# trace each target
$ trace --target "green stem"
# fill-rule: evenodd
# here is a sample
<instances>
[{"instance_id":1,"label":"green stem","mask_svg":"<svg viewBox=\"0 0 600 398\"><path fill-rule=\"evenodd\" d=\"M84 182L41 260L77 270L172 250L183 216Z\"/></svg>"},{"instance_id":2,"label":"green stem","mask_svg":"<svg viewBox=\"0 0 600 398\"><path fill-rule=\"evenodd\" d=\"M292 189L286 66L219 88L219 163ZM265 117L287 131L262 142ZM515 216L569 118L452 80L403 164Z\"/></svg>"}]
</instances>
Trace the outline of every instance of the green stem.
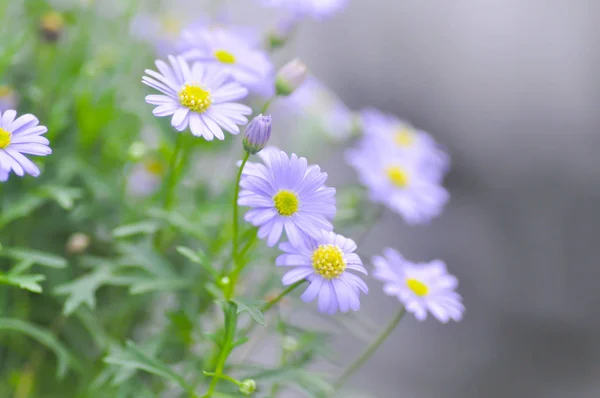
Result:
<instances>
[{"instance_id":1,"label":"green stem","mask_svg":"<svg viewBox=\"0 0 600 398\"><path fill-rule=\"evenodd\" d=\"M380 334L367 348L360 357L355 360L343 373L334 385L334 390L338 390L347 380L353 374L370 358L379 347L389 336L406 313L406 311L403 306L388 325Z\"/></svg>"},{"instance_id":2,"label":"green stem","mask_svg":"<svg viewBox=\"0 0 600 398\"><path fill-rule=\"evenodd\" d=\"M177 167L178 159L183 147L184 133L178 133L175 149L171 157L169 167L169 178L167 184L167 190L165 198L164 207L167 211L171 209L174 203L175 191L178 179L178 174Z\"/></svg>"},{"instance_id":3,"label":"green stem","mask_svg":"<svg viewBox=\"0 0 600 398\"><path fill-rule=\"evenodd\" d=\"M238 253L239 216L238 198L240 189L240 183L243 170L249 158L250 152L246 152L239 168L235 184L233 203L233 227L232 250L232 256L234 267L230 277L231 281L226 293L226 298L229 299L233 296L238 275L241 270Z\"/></svg>"},{"instance_id":4,"label":"green stem","mask_svg":"<svg viewBox=\"0 0 600 398\"><path fill-rule=\"evenodd\" d=\"M275 298L271 300L264 305L261 310L263 313L268 311L269 310L275 305L279 303L284 297L306 281L307 280L303 279L289 286L281 293Z\"/></svg>"},{"instance_id":5,"label":"green stem","mask_svg":"<svg viewBox=\"0 0 600 398\"><path fill-rule=\"evenodd\" d=\"M224 309L225 321L225 329L222 346L221 345L216 368L207 392L204 396L204 398L209 398L214 393L219 380L219 379L223 377L223 371L228 357L232 350L233 341L235 337L237 326L237 306L231 302L227 302Z\"/></svg>"},{"instance_id":6,"label":"green stem","mask_svg":"<svg viewBox=\"0 0 600 398\"><path fill-rule=\"evenodd\" d=\"M224 374L218 375L215 373L203 371L204 375L212 377L214 377L229 381L234 384L238 386L240 386L242 383L239 381L230 376Z\"/></svg>"},{"instance_id":7,"label":"green stem","mask_svg":"<svg viewBox=\"0 0 600 398\"><path fill-rule=\"evenodd\" d=\"M277 97L273 97L269 99L268 99L263 106L260 112L260 114L265 114L267 110L272 103L275 99Z\"/></svg>"},{"instance_id":8,"label":"green stem","mask_svg":"<svg viewBox=\"0 0 600 398\"><path fill-rule=\"evenodd\" d=\"M261 312L264 314L277 304L287 295L307 280L303 279L289 286L282 292L278 296L264 304L262 308L261 307ZM247 327L240 332L240 336L248 336L252 331L256 324L256 322L251 322Z\"/></svg>"}]
</instances>

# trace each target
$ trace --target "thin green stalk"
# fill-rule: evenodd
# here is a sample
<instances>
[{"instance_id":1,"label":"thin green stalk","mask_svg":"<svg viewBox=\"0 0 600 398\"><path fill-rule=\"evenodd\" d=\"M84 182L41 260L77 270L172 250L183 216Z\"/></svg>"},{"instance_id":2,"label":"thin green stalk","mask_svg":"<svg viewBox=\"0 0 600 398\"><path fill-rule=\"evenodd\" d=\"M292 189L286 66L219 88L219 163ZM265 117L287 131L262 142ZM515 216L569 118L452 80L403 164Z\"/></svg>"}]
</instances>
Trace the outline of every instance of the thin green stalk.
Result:
<instances>
[{"instance_id":1,"label":"thin green stalk","mask_svg":"<svg viewBox=\"0 0 600 398\"><path fill-rule=\"evenodd\" d=\"M289 286L275 298L274 299L267 302L261 309L262 313L269 311L272 307L280 302L284 297L295 289L306 281L307 280L303 279Z\"/></svg>"},{"instance_id":2,"label":"thin green stalk","mask_svg":"<svg viewBox=\"0 0 600 398\"><path fill-rule=\"evenodd\" d=\"M235 285L237 281L237 277L241 269L238 252L239 219L239 212L238 199L240 188L240 183L243 170L249 158L250 152L246 152L239 168L235 184L233 203L233 227L232 250L232 256L234 267L230 277L230 285L226 292L226 298L230 299L233 295L235 289Z\"/></svg>"},{"instance_id":3,"label":"thin green stalk","mask_svg":"<svg viewBox=\"0 0 600 398\"><path fill-rule=\"evenodd\" d=\"M223 341L221 345L216 367L215 371L213 373L212 379L207 392L204 396L204 398L210 398L215 391L217 385L220 378L223 378L223 371L228 357L232 350L232 345L235 337L237 326L237 305L231 301L226 303L227 308L224 308L225 322Z\"/></svg>"},{"instance_id":4,"label":"thin green stalk","mask_svg":"<svg viewBox=\"0 0 600 398\"><path fill-rule=\"evenodd\" d=\"M177 184L178 176L177 165L179 157L183 147L184 133L178 133L175 149L171 157L169 165L169 177L167 183L167 190L164 205L164 209L168 211L172 208L174 201L174 197L175 189Z\"/></svg>"},{"instance_id":5,"label":"thin green stalk","mask_svg":"<svg viewBox=\"0 0 600 398\"><path fill-rule=\"evenodd\" d=\"M291 292L301 285L307 280L303 279L289 286L282 292L276 297L272 300L269 301L262 306L261 311L263 314L269 311L273 307L277 304L286 296ZM251 322L247 327L240 332L240 336L248 336L252 331L256 324L256 322Z\"/></svg>"},{"instance_id":6,"label":"thin green stalk","mask_svg":"<svg viewBox=\"0 0 600 398\"><path fill-rule=\"evenodd\" d=\"M351 376L374 354L379 347L389 336L406 313L404 306L399 311L377 338L370 344L360 357L357 358L343 373L334 385L334 391L339 389L347 380Z\"/></svg>"},{"instance_id":7,"label":"thin green stalk","mask_svg":"<svg viewBox=\"0 0 600 398\"><path fill-rule=\"evenodd\" d=\"M269 107L275 99L277 97L273 97L269 99L268 99L263 106L260 112L261 114L265 114Z\"/></svg>"}]
</instances>

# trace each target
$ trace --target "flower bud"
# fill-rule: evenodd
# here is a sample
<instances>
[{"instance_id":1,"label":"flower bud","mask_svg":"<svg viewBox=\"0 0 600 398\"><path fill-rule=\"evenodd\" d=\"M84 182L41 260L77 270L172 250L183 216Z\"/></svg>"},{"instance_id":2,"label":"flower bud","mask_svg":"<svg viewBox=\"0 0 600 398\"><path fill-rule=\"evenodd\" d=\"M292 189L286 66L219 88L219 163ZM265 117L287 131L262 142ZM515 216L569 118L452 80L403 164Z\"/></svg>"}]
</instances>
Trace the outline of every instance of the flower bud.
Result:
<instances>
[{"instance_id":1,"label":"flower bud","mask_svg":"<svg viewBox=\"0 0 600 398\"><path fill-rule=\"evenodd\" d=\"M49 11L43 15L40 21L40 31L43 37L49 42L56 42L59 38L63 30L65 25L65 21L62 15L55 11Z\"/></svg>"},{"instance_id":2,"label":"flower bud","mask_svg":"<svg viewBox=\"0 0 600 398\"><path fill-rule=\"evenodd\" d=\"M255 154L262 150L267 144L271 135L271 115L264 116L260 113L247 125L243 139L243 146L246 151L251 154Z\"/></svg>"},{"instance_id":3,"label":"flower bud","mask_svg":"<svg viewBox=\"0 0 600 398\"><path fill-rule=\"evenodd\" d=\"M256 389L256 383L254 380L250 379L245 379L240 383L239 388L240 392L245 395L252 395Z\"/></svg>"},{"instance_id":4,"label":"flower bud","mask_svg":"<svg viewBox=\"0 0 600 398\"><path fill-rule=\"evenodd\" d=\"M306 65L298 59L294 59L282 67L277 74L276 79L276 93L280 96L288 96L302 84L306 78L308 73Z\"/></svg>"},{"instance_id":5,"label":"flower bud","mask_svg":"<svg viewBox=\"0 0 600 398\"><path fill-rule=\"evenodd\" d=\"M298 349L299 345L297 339L291 336L285 336L282 341L282 349L288 352L294 352Z\"/></svg>"},{"instance_id":6,"label":"flower bud","mask_svg":"<svg viewBox=\"0 0 600 398\"><path fill-rule=\"evenodd\" d=\"M67 241L66 246L66 251L71 254L80 254L86 251L89 246L90 240L89 236L83 233L78 232L71 235Z\"/></svg>"},{"instance_id":7,"label":"flower bud","mask_svg":"<svg viewBox=\"0 0 600 398\"><path fill-rule=\"evenodd\" d=\"M268 43L271 49L276 49L282 47L289 39L293 33L297 25L298 19L295 17L282 18L277 24L276 24L274 28L269 31L268 36Z\"/></svg>"}]
</instances>

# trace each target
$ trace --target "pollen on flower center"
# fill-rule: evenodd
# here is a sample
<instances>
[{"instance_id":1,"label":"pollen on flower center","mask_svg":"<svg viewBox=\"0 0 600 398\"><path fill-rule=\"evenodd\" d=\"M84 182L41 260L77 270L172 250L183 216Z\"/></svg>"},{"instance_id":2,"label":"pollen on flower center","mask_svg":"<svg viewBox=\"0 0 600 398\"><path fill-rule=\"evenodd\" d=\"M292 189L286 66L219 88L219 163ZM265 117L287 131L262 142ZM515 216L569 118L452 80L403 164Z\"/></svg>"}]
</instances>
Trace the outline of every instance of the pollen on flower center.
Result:
<instances>
[{"instance_id":1,"label":"pollen on flower center","mask_svg":"<svg viewBox=\"0 0 600 398\"><path fill-rule=\"evenodd\" d=\"M11 132L8 131L2 128L0 128L0 149L4 149L10 145L12 136Z\"/></svg>"},{"instance_id":2,"label":"pollen on flower center","mask_svg":"<svg viewBox=\"0 0 600 398\"><path fill-rule=\"evenodd\" d=\"M313 253L311 258L314 271L319 275L330 280L338 277L346 270L346 264L343 257L343 252L338 246L331 244L324 244L319 246Z\"/></svg>"},{"instance_id":3,"label":"pollen on flower center","mask_svg":"<svg viewBox=\"0 0 600 398\"><path fill-rule=\"evenodd\" d=\"M236 57L231 53L227 51L223 50L216 50L214 54L218 61L225 64L234 64L236 61Z\"/></svg>"},{"instance_id":4,"label":"pollen on flower center","mask_svg":"<svg viewBox=\"0 0 600 398\"><path fill-rule=\"evenodd\" d=\"M280 215L287 216L291 216L297 212L299 208L300 202L298 197L296 193L292 191L288 190L280 190L273 198L274 204L276 209Z\"/></svg>"},{"instance_id":5,"label":"pollen on flower center","mask_svg":"<svg viewBox=\"0 0 600 398\"><path fill-rule=\"evenodd\" d=\"M144 165L146 170L147 171L151 174L158 176L159 176L163 175L165 171L162 163L156 160L147 160Z\"/></svg>"},{"instance_id":6,"label":"pollen on flower center","mask_svg":"<svg viewBox=\"0 0 600 398\"><path fill-rule=\"evenodd\" d=\"M407 172L401 168L397 166L391 166L386 169L386 173L391 183L398 187L403 188L408 185L409 179Z\"/></svg>"},{"instance_id":7,"label":"pollen on flower center","mask_svg":"<svg viewBox=\"0 0 600 398\"><path fill-rule=\"evenodd\" d=\"M422 297L427 295L429 290L429 288L423 283L418 280L410 278L406 280L407 286L418 296Z\"/></svg>"},{"instance_id":8,"label":"pollen on flower center","mask_svg":"<svg viewBox=\"0 0 600 398\"><path fill-rule=\"evenodd\" d=\"M206 111L212 104L212 100L210 90L204 88L197 84L186 84L179 94L180 103L184 106L195 112L202 113Z\"/></svg>"},{"instance_id":9,"label":"pollen on flower center","mask_svg":"<svg viewBox=\"0 0 600 398\"><path fill-rule=\"evenodd\" d=\"M395 133L394 138L394 142L399 146L404 147L408 147L412 145L414 143L415 137L414 133L409 129L407 128L402 128Z\"/></svg>"}]
</instances>

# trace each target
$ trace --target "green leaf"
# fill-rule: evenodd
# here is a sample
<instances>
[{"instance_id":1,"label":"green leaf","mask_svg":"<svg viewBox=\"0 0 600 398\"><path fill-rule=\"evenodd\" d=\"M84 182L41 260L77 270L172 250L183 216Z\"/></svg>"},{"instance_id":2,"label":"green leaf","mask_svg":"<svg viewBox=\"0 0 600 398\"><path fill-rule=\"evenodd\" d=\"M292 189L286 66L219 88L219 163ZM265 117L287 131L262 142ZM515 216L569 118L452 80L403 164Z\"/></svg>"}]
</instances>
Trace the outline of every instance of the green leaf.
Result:
<instances>
[{"instance_id":1,"label":"green leaf","mask_svg":"<svg viewBox=\"0 0 600 398\"><path fill-rule=\"evenodd\" d=\"M100 287L110 281L112 274L110 269L106 267L101 267L92 272L77 279L71 282L57 286L53 292L58 295L69 295L63 307L63 314L67 316L71 315L81 304L87 304L89 308L94 309L96 302L95 294Z\"/></svg>"},{"instance_id":2,"label":"green leaf","mask_svg":"<svg viewBox=\"0 0 600 398\"><path fill-rule=\"evenodd\" d=\"M73 368L78 368L79 366L72 355L68 351L57 339L51 332L38 326L18 319L6 318L0 318L0 330L10 330L22 333L36 340L55 353L57 360L57 377L62 378L66 375L69 365Z\"/></svg>"},{"instance_id":3,"label":"green leaf","mask_svg":"<svg viewBox=\"0 0 600 398\"><path fill-rule=\"evenodd\" d=\"M179 253L187 258L191 261L198 264L202 264L204 262L204 258L200 256L199 252L197 252L190 248L183 246L178 246L176 249L178 253Z\"/></svg>"},{"instance_id":4,"label":"green leaf","mask_svg":"<svg viewBox=\"0 0 600 398\"><path fill-rule=\"evenodd\" d=\"M50 185L42 188L42 192L43 192L51 198L55 200L59 206L66 210L70 210L73 208L75 201L83 196L81 189L77 188L66 187Z\"/></svg>"},{"instance_id":5,"label":"green leaf","mask_svg":"<svg viewBox=\"0 0 600 398\"><path fill-rule=\"evenodd\" d=\"M182 311L172 311L167 313L167 317L170 319L172 327L175 332L184 343L189 346L193 343L193 339L192 334L194 325L186 313Z\"/></svg>"},{"instance_id":6,"label":"green leaf","mask_svg":"<svg viewBox=\"0 0 600 398\"><path fill-rule=\"evenodd\" d=\"M21 261L29 261L39 265L54 268L64 268L68 265L67 260L62 257L52 254L25 248L19 248L13 247L0 251L0 256L12 258Z\"/></svg>"},{"instance_id":7,"label":"green leaf","mask_svg":"<svg viewBox=\"0 0 600 398\"><path fill-rule=\"evenodd\" d=\"M114 229L112 233L113 237L118 238L124 238L137 235L144 234L151 234L157 231L160 226L157 222L153 221L145 221L137 223L123 225Z\"/></svg>"},{"instance_id":8,"label":"green leaf","mask_svg":"<svg viewBox=\"0 0 600 398\"><path fill-rule=\"evenodd\" d=\"M245 311L248 312L252 319L259 324L263 326L266 326L265 322L264 317L259 307L265 302L252 301L247 299L242 298L238 298L233 301L238 305L237 312L238 314Z\"/></svg>"},{"instance_id":9,"label":"green leaf","mask_svg":"<svg viewBox=\"0 0 600 398\"><path fill-rule=\"evenodd\" d=\"M136 347L135 343L128 341L127 344L126 349L119 354L110 356L105 358L104 362L115 365L121 366L127 369L134 369L141 370L153 374L180 385L185 391L193 391L184 378L174 371L166 364L154 358L149 357Z\"/></svg>"},{"instance_id":10,"label":"green leaf","mask_svg":"<svg viewBox=\"0 0 600 398\"><path fill-rule=\"evenodd\" d=\"M176 249L179 253L188 259L192 262L200 265L211 275L216 279L218 275L217 271L211 267L208 263L204 254L202 251L195 251L190 248L182 246L178 246Z\"/></svg>"},{"instance_id":11,"label":"green leaf","mask_svg":"<svg viewBox=\"0 0 600 398\"><path fill-rule=\"evenodd\" d=\"M165 259L161 254L157 252L150 242L144 242L137 244L122 243L119 247L119 251L124 255L119 262L121 267L132 267L139 268L152 275L159 278L163 278L172 279L178 276L170 262Z\"/></svg>"},{"instance_id":12,"label":"green leaf","mask_svg":"<svg viewBox=\"0 0 600 398\"><path fill-rule=\"evenodd\" d=\"M2 209L2 213L0 216L0 228L7 224L15 220L29 215L44 204L48 200L39 196L27 196L13 204L3 205Z\"/></svg>"},{"instance_id":13,"label":"green leaf","mask_svg":"<svg viewBox=\"0 0 600 398\"><path fill-rule=\"evenodd\" d=\"M45 280L45 276L40 274L24 275L18 275L4 274L0 273L0 283L4 283L10 285L16 286L29 291L36 293L42 293L42 288L37 282Z\"/></svg>"},{"instance_id":14,"label":"green leaf","mask_svg":"<svg viewBox=\"0 0 600 398\"><path fill-rule=\"evenodd\" d=\"M174 278L172 279L157 279L147 280L141 281L131 285L129 290L131 294L140 294L159 291L173 291L188 288L192 286L194 282L193 280L180 278Z\"/></svg>"}]
</instances>

